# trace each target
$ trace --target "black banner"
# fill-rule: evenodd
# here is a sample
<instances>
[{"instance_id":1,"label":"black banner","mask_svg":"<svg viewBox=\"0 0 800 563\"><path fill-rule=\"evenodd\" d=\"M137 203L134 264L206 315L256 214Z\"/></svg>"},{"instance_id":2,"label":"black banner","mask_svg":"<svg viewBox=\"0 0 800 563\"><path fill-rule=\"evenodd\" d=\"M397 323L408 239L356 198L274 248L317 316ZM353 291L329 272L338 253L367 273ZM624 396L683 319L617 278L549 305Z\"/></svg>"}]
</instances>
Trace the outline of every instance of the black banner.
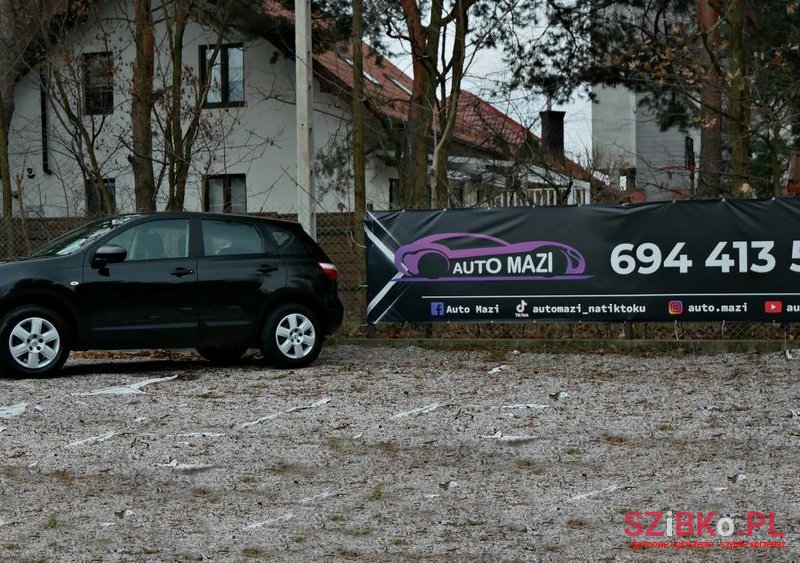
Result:
<instances>
[{"instance_id":1,"label":"black banner","mask_svg":"<svg viewBox=\"0 0 800 563\"><path fill-rule=\"evenodd\" d=\"M680 202L616 206L536 207L369 212L364 219L367 238L368 292L367 320L372 323L419 322L636 321L800 321L800 199L757 200Z\"/></svg>"}]
</instances>

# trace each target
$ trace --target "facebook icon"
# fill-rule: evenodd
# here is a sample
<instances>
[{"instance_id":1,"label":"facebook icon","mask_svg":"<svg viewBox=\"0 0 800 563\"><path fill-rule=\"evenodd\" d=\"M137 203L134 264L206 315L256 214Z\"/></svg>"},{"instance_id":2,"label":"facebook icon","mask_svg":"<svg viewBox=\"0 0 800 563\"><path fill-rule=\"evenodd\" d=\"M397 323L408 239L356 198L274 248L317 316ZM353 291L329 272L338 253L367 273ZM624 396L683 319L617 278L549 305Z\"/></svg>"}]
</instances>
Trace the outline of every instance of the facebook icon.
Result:
<instances>
[{"instance_id":1,"label":"facebook icon","mask_svg":"<svg viewBox=\"0 0 800 563\"><path fill-rule=\"evenodd\" d=\"M430 310L431 312L431 316L434 317L444 316L445 311L444 302L431 302L431 306Z\"/></svg>"}]
</instances>

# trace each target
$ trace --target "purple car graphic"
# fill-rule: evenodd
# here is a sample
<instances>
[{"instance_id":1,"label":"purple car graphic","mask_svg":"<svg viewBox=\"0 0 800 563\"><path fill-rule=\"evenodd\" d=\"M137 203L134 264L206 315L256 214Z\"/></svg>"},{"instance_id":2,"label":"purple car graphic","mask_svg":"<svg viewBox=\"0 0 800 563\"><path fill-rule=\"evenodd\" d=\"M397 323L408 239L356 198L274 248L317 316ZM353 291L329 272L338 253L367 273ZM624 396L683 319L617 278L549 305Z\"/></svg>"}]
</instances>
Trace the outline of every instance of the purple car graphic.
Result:
<instances>
[{"instance_id":1,"label":"purple car graphic","mask_svg":"<svg viewBox=\"0 0 800 563\"><path fill-rule=\"evenodd\" d=\"M394 264L397 270L403 276L399 281L425 281L526 280L551 280L584 279L594 277L585 274L586 262L581 253L571 246L556 241L531 241L511 243L494 236L478 233L442 233L424 237L400 247L395 253ZM562 256L558 267L553 259L554 253Z\"/></svg>"}]
</instances>

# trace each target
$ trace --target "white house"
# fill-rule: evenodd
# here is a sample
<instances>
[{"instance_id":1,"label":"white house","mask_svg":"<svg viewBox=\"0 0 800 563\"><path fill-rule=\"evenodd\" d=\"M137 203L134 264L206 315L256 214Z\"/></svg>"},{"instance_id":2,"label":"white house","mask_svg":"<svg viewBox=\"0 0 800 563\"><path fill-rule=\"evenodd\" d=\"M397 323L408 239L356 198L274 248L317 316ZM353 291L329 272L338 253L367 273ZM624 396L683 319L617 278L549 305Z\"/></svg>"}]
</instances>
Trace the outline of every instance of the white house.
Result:
<instances>
[{"instance_id":1,"label":"white house","mask_svg":"<svg viewBox=\"0 0 800 563\"><path fill-rule=\"evenodd\" d=\"M120 212L134 211L130 114L132 68L135 50L132 35L133 10L129 2L99 2L91 5L96 14L84 17L48 53L52 71L45 66L26 72L17 85L9 148L12 175L18 182L28 216L78 216L97 208L102 188L108 190ZM254 33L251 26L233 26L220 41L214 27L195 20L186 29L182 54L186 106L194 104L198 85L210 80L211 86L203 101L200 132L192 152L185 202L186 210L293 213L297 210L295 110L295 60L272 32ZM353 210L352 183L349 173L349 137L351 118L348 89L353 73L345 51L315 54L313 134L316 152L317 210L321 213ZM456 133L452 172L461 205L503 204L493 196L482 201L475 181L500 184L513 167L507 150L502 150L487 129L462 118ZM379 59L365 44L367 91L378 111L390 121L402 123L412 80L388 61ZM523 203L548 203L553 186L569 186L568 203L589 202L589 178L574 164L546 167L530 164L523 168L523 188L531 194ZM367 161L367 203L376 210L396 205L397 172L392 163L391 150L375 140L370 148ZM164 145L164 107L158 104L153 119L154 173L159 187L157 208L162 209L166 201ZM166 92L172 71L167 41L167 29L162 21L156 28L155 89ZM87 145L91 145L105 183L98 187L85 172L91 164ZM264 6L275 18L291 18L291 14L270 0ZM477 109L471 115L489 115L491 106L473 96L470 100ZM206 61L219 42L220 48L209 77L205 76ZM70 110L84 127L83 135L70 119ZM504 115L518 136L520 125ZM153 13L157 23L164 14ZM497 125L499 117L488 120Z\"/></svg>"},{"instance_id":2,"label":"white house","mask_svg":"<svg viewBox=\"0 0 800 563\"><path fill-rule=\"evenodd\" d=\"M628 190L639 190L647 201L671 200L685 195L692 190L696 145L699 148L699 135L695 132L686 133L674 127L662 132L656 115L643 103L644 95L621 87L596 86L593 91L595 98L592 108L592 148L595 167L608 174L612 187L624 187Z\"/></svg>"}]
</instances>

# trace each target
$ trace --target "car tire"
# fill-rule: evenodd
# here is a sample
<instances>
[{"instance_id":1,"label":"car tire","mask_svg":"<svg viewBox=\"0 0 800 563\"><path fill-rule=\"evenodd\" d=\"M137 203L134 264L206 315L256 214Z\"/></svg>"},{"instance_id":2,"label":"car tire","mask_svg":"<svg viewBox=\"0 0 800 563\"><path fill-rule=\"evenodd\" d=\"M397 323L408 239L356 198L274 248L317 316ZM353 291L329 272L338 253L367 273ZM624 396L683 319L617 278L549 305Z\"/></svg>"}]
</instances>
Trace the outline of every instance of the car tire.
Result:
<instances>
[{"instance_id":1,"label":"car tire","mask_svg":"<svg viewBox=\"0 0 800 563\"><path fill-rule=\"evenodd\" d=\"M197 352L204 358L213 364L218 365L224 365L233 364L239 361L247 351L248 347L244 345L237 346L217 347L210 346L197 348Z\"/></svg>"},{"instance_id":2,"label":"car tire","mask_svg":"<svg viewBox=\"0 0 800 563\"><path fill-rule=\"evenodd\" d=\"M68 325L60 315L46 307L34 306L21 306L6 314L0 322L0 366L5 372L24 377L37 377L49 375L59 370L66 361L70 351L70 335Z\"/></svg>"},{"instance_id":3,"label":"car tire","mask_svg":"<svg viewBox=\"0 0 800 563\"><path fill-rule=\"evenodd\" d=\"M297 368L304 367L312 363L318 356L324 340L324 336L321 325L316 315L307 307L297 304L288 304L277 308L269 314L264 325L262 337L262 351L268 362L278 367L287 368Z\"/></svg>"}]
</instances>

